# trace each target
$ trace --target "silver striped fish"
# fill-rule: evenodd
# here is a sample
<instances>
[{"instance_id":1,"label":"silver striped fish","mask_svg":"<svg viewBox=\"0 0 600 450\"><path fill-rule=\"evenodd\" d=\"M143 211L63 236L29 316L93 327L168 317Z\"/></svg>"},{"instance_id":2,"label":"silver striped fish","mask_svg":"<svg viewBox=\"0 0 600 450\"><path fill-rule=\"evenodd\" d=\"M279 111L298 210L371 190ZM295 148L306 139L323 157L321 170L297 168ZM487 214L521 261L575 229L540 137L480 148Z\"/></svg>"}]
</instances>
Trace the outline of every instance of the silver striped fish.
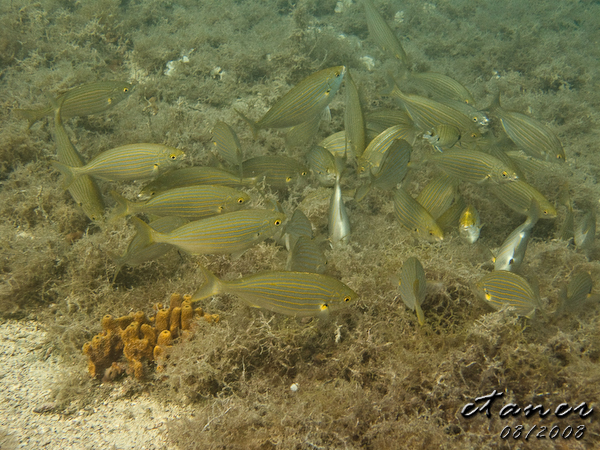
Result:
<instances>
[{"instance_id":1,"label":"silver striped fish","mask_svg":"<svg viewBox=\"0 0 600 450\"><path fill-rule=\"evenodd\" d=\"M218 155L222 157L226 162L237 168L240 174L240 177L243 177L242 170L242 165L243 157L240 142L234 129L226 123L221 120L214 125L212 132L212 141Z\"/></svg>"},{"instance_id":2,"label":"silver striped fish","mask_svg":"<svg viewBox=\"0 0 600 450\"><path fill-rule=\"evenodd\" d=\"M240 112L235 110L250 126L255 137L260 129L271 128L286 128L298 125L309 121L321 113L330 102L339 89L346 70L345 66L336 66L319 71L305 78L274 104L262 118L255 123Z\"/></svg>"},{"instance_id":3,"label":"silver striped fish","mask_svg":"<svg viewBox=\"0 0 600 450\"><path fill-rule=\"evenodd\" d=\"M171 170L159 176L144 187L141 191L139 197L151 197L171 189L196 185L219 185L233 188L254 186L257 182L261 181L263 177L240 178L239 176L228 171L213 167L203 166L196 166L179 169Z\"/></svg>"},{"instance_id":4,"label":"silver striped fish","mask_svg":"<svg viewBox=\"0 0 600 450\"><path fill-rule=\"evenodd\" d=\"M400 224L412 232L422 237L439 241L443 240L444 236L444 232L425 208L418 203L405 189L400 188L393 191L394 212Z\"/></svg>"},{"instance_id":5,"label":"silver striped fish","mask_svg":"<svg viewBox=\"0 0 600 450\"><path fill-rule=\"evenodd\" d=\"M415 311L420 325L423 326L425 322L424 314L421 306L426 296L426 279L424 270L420 261L415 257L411 257L402 264L399 282L399 287L402 299L406 306L413 311Z\"/></svg>"},{"instance_id":6,"label":"silver striped fish","mask_svg":"<svg viewBox=\"0 0 600 450\"><path fill-rule=\"evenodd\" d=\"M365 10L367 20L367 24L370 36L373 40L387 55L400 61L407 67L409 64L409 60L407 55L400 42L390 27L373 4L371 0L362 0Z\"/></svg>"},{"instance_id":7,"label":"silver striped fish","mask_svg":"<svg viewBox=\"0 0 600 450\"><path fill-rule=\"evenodd\" d=\"M113 220L137 213L144 213L160 217L169 216L176 216L188 219L197 219L238 210L247 205L250 200L249 196L245 193L235 189L223 186L199 185L172 189L159 194L148 200L139 202L130 201L114 191L110 193L117 202L117 206L110 219Z\"/></svg>"},{"instance_id":8,"label":"silver striped fish","mask_svg":"<svg viewBox=\"0 0 600 450\"><path fill-rule=\"evenodd\" d=\"M365 121L362 108L361 101L358 89L348 69L345 84L345 101L344 124L348 146L355 157L360 157L365 149L366 143L366 136Z\"/></svg>"},{"instance_id":9,"label":"silver striped fish","mask_svg":"<svg viewBox=\"0 0 600 450\"><path fill-rule=\"evenodd\" d=\"M518 179L518 175L509 167L498 159L488 154L478 151L472 150L455 149L431 156L427 159L443 170L449 175L464 181L475 183L492 183L495 185L505 185L514 184Z\"/></svg>"},{"instance_id":10,"label":"silver striped fish","mask_svg":"<svg viewBox=\"0 0 600 450\"><path fill-rule=\"evenodd\" d=\"M148 243L165 243L173 245L188 253L196 255L209 254L231 254L235 257L239 256L246 250L272 236L281 226L285 218L284 214L276 211L266 210L243 210L198 220L184 225L168 233L160 233L138 218L133 216L131 220L140 236Z\"/></svg>"},{"instance_id":11,"label":"silver striped fish","mask_svg":"<svg viewBox=\"0 0 600 450\"><path fill-rule=\"evenodd\" d=\"M317 316L346 307L357 299L358 295L351 289L343 283L334 278L321 274L301 272L271 271L249 275L236 280L226 281L219 279L205 268L201 266L206 281L192 297L191 301L195 302L223 293L229 293L237 296L252 307L261 308L278 313L294 316Z\"/></svg>"},{"instance_id":12,"label":"silver striped fish","mask_svg":"<svg viewBox=\"0 0 600 450\"><path fill-rule=\"evenodd\" d=\"M175 166L184 157L184 152L175 148L160 144L139 143L127 145L111 149L101 153L84 166L80 167L69 166L55 161L51 164L65 176L65 184L68 188L76 178L87 175L115 181L120 180L138 180L156 177L161 173Z\"/></svg>"},{"instance_id":13,"label":"silver striped fish","mask_svg":"<svg viewBox=\"0 0 600 450\"><path fill-rule=\"evenodd\" d=\"M488 109L499 118L505 131L509 137L519 148L532 157L552 162L557 162L561 163L565 162L566 158L563 147L555 133L542 123L536 119L520 113L503 109L500 104L500 94L498 94L491 106Z\"/></svg>"},{"instance_id":14,"label":"silver striped fish","mask_svg":"<svg viewBox=\"0 0 600 450\"><path fill-rule=\"evenodd\" d=\"M554 206L550 203L548 199L535 188L526 182L521 180L517 180L510 183L497 184L490 191L506 205L515 211L524 215L528 215L532 199L535 199L539 205L541 212L540 219L553 219L557 217L557 212Z\"/></svg>"},{"instance_id":15,"label":"silver striped fish","mask_svg":"<svg viewBox=\"0 0 600 450\"><path fill-rule=\"evenodd\" d=\"M94 221L100 220L104 217L105 203L97 183L92 177L85 175L72 182L68 189L73 199L82 209L87 216ZM55 113L55 138L57 145L57 156L60 163L75 167L80 167L84 166L84 160L72 144L64 127L62 120L61 110L64 99L62 99L60 104L54 105L57 106Z\"/></svg>"},{"instance_id":16,"label":"silver striped fish","mask_svg":"<svg viewBox=\"0 0 600 450\"><path fill-rule=\"evenodd\" d=\"M72 117L96 114L107 110L129 96L133 89L133 85L124 82L114 81L98 81L79 86L71 89L57 98L49 105L40 109L17 109L16 112L23 117L29 120L29 128L40 119L52 113L55 109L54 104L62 104L61 114L63 119L67 119Z\"/></svg>"},{"instance_id":17,"label":"silver striped fish","mask_svg":"<svg viewBox=\"0 0 600 450\"><path fill-rule=\"evenodd\" d=\"M517 315L532 318L536 309L541 308L541 304L539 292L535 291L524 278L514 273L505 271L495 271L486 275L476 283L475 289L478 296L495 309L498 310L506 306L513 307Z\"/></svg>"}]
</instances>

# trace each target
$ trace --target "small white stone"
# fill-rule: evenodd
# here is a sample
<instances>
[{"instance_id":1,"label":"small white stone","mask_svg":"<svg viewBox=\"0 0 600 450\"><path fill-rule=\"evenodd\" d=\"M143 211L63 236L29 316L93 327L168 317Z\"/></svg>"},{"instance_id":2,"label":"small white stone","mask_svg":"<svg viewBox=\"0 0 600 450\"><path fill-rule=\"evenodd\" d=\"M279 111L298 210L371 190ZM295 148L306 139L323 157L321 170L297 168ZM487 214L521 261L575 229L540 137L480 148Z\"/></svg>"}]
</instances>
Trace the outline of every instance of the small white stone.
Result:
<instances>
[{"instance_id":1,"label":"small white stone","mask_svg":"<svg viewBox=\"0 0 600 450\"><path fill-rule=\"evenodd\" d=\"M290 390L293 392L297 392L299 389L299 385L298 383L294 383L290 386Z\"/></svg>"},{"instance_id":2,"label":"small white stone","mask_svg":"<svg viewBox=\"0 0 600 450\"><path fill-rule=\"evenodd\" d=\"M361 62L366 66L367 70L372 71L375 66L375 62L373 58L369 56L364 56L360 58Z\"/></svg>"}]
</instances>

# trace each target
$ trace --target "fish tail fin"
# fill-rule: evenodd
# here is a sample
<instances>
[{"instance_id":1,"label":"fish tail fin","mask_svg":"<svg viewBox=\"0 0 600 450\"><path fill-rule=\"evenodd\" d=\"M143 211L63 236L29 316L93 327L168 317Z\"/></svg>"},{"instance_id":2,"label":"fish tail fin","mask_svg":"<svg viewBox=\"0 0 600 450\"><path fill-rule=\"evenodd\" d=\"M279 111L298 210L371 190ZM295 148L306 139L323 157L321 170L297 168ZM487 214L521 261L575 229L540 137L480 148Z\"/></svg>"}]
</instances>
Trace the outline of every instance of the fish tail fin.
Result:
<instances>
[{"instance_id":1,"label":"fish tail fin","mask_svg":"<svg viewBox=\"0 0 600 450\"><path fill-rule=\"evenodd\" d=\"M74 173L73 169L77 169L76 168L61 163L57 161L51 161L52 166L57 170L61 172L65 178L63 185L64 189L68 189L78 176Z\"/></svg>"},{"instance_id":2,"label":"fish tail fin","mask_svg":"<svg viewBox=\"0 0 600 450\"><path fill-rule=\"evenodd\" d=\"M204 284L193 294L191 301L193 302L201 300L219 294L222 290L223 283L211 272L202 265L199 266L204 276L205 280Z\"/></svg>"},{"instance_id":3,"label":"fish tail fin","mask_svg":"<svg viewBox=\"0 0 600 450\"><path fill-rule=\"evenodd\" d=\"M144 247L153 243L156 242L156 235L160 233L155 231L152 227L137 217L132 217L131 222L134 226L139 237L143 244L139 247Z\"/></svg>"},{"instance_id":4,"label":"fish tail fin","mask_svg":"<svg viewBox=\"0 0 600 450\"><path fill-rule=\"evenodd\" d=\"M117 203L117 205L114 211L110 217L108 222L113 222L120 218L126 217L131 214L130 207L130 202L125 198L121 195L115 191L110 191L110 194Z\"/></svg>"},{"instance_id":5,"label":"fish tail fin","mask_svg":"<svg viewBox=\"0 0 600 450\"><path fill-rule=\"evenodd\" d=\"M124 258L111 251L107 251L106 253L116 266L116 269L111 282L114 285L117 276L124 265Z\"/></svg>"},{"instance_id":6,"label":"fish tail fin","mask_svg":"<svg viewBox=\"0 0 600 450\"><path fill-rule=\"evenodd\" d=\"M250 119L238 110L235 107L234 109L239 116L248 124L251 129L254 139L257 139L258 135L258 127L257 122L255 122Z\"/></svg>"},{"instance_id":7,"label":"fish tail fin","mask_svg":"<svg viewBox=\"0 0 600 450\"><path fill-rule=\"evenodd\" d=\"M424 314L422 309L420 305L417 300L417 302L415 302L415 309L419 325L422 326L424 326L425 322Z\"/></svg>"}]
</instances>

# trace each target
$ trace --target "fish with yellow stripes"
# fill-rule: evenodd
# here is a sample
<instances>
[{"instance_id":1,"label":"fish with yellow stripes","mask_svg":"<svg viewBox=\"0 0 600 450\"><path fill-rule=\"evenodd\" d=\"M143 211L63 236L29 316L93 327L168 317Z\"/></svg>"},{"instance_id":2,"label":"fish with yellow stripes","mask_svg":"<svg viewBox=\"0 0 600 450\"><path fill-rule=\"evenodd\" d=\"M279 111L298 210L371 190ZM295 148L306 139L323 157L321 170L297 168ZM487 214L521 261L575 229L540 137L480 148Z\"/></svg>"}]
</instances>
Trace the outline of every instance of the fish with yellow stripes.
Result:
<instances>
[{"instance_id":1,"label":"fish with yellow stripes","mask_svg":"<svg viewBox=\"0 0 600 450\"><path fill-rule=\"evenodd\" d=\"M516 112L503 109L500 104L500 95L499 93L489 108L490 112L499 118L506 133L515 144L527 154L535 158L541 159L551 162L565 163L566 157L561 142L553 131L538 120L521 113Z\"/></svg>"},{"instance_id":2,"label":"fish with yellow stripes","mask_svg":"<svg viewBox=\"0 0 600 450\"><path fill-rule=\"evenodd\" d=\"M215 275L201 266L202 271L206 279L204 283L192 297L191 301L194 302L224 293L229 293L235 295L252 307L261 308L278 313L293 316L317 316L341 309L356 301L358 295L342 282L329 276L315 273L303 272L271 271L249 275L236 280L227 281L218 279Z\"/></svg>"},{"instance_id":3,"label":"fish with yellow stripes","mask_svg":"<svg viewBox=\"0 0 600 450\"><path fill-rule=\"evenodd\" d=\"M131 219L134 226L146 244L157 243L165 243L173 245L186 252L194 255L211 254L230 254L235 257L240 255L246 250L272 236L279 230L286 216L278 211L266 210L242 210L193 221L167 233L162 233L157 231L137 217Z\"/></svg>"},{"instance_id":4,"label":"fish with yellow stripes","mask_svg":"<svg viewBox=\"0 0 600 450\"><path fill-rule=\"evenodd\" d=\"M96 221L103 219L105 204L99 187L96 181L90 176L85 175L80 177L71 184L68 189L73 199L82 209L91 220ZM62 106L64 102L64 97L59 104L55 104L55 126L54 135L57 145L57 156L60 163L76 167L84 167L85 161L73 145L65 129L62 119Z\"/></svg>"},{"instance_id":5,"label":"fish with yellow stripes","mask_svg":"<svg viewBox=\"0 0 600 450\"><path fill-rule=\"evenodd\" d=\"M400 278L398 283L402 299L406 306L410 309L416 312L419 324L422 326L426 323L421 306L425 298L427 289L425 273L421 262L415 257L411 257L403 263L401 271Z\"/></svg>"},{"instance_id":6,"label":"fish with yellow stripes","mask_svg":"<svg viewBox=\"0 0 600 450\"><path fill-rule=\"evenodd\" d=\"M62 105L61 113L63 119L79 116L85 116L99 113L107 110L129 96L133 89L133 85L125 82L115 81L96 81L72 88L51 102L53 103L41 109L17 109L16 113L29 120L29 127L42 118L50 114L54 111L54 103Z\"/></svg>"},{"instance_id":7,"label":"fish with yellow stripes","mask_svg":"<svg viewBox=\"0 0 600 450\"><path fill-rule=\"evenodd\" d=\"M484 276L476 283L475 290L478 295L489 305L498 310L504 307L510 307L514 308L517 315L530 318L534 316L535 310L541 308L541 302L538 289L534 289L524 278L517 274L506 271L494 271Z\"/></svg>"},{"instance_id":8,"label":"fish with yellow stripes","mask_svg":"<svg viewBox=\"0 0 600 450\"><path fill-rule=\"evenodd\" d=\"M444 236L443 231L429 212L403 188L401 187L393 191L392 195L394 206L394 213L401 225L416 234L427 239L439 241L443 240Z\"/></svg>"},{"instance_id":9,"label":"fish with yellow stripes","mask_svg":"<svg viewBox=\"0 0 600 450\"><path fill-rule=\"evenodd\" d=\"M173 167L183 159L184 152L175 148L160 144L141 143L122 146L102 152L84 166L80 167L71 166L54 161L51 164L65 176L65 186L69 187L75 179L84 175L88 175L114 181L125 180L139 180L152 178Z\"/></svg>"},{"instance_id":10,"label":"fish with yellow stripes","mask_svg":"<svg viewBox=\"0 0 600 450\"><path fill-rule=\"evenodd\" d=\"M409 64L409 59L403 47L393 31L370 0L362 0L366 15L369 35L373 40L387 55L400 61L406 66Z\"/></svg>"},{"instance_id":11,"label":"fish with yellow stripes","mask_svg":"<svg viewBox=\"0 0 600 450\"><path fill-rule=\"evenodd\" d=\"M305 78L273 105L262 118L255 122L236 110L243 119L250 126L255 137L260 129L273 128L289 128L310 121L320 114L329 104L341 85L346 70L346 66L336 66L319 71Z\"/></svg>"},{"instance_id":12,"label":"fish with yellow stripes","mask_svg":"<svg viewBox=\"0 0 600 450\"><path fill-rule=\"evenodd\" d=\"M113 190L111 194L118 204L112 215L111 220L138 213L144 213L160 217L169 216L175 216L190 219L197 219L238 210L248 204L250 197L244 192L231 188L223 186L200 185L171 189L155 196L151 199L139 202L131 202Z\"/></svg>"}]
</instances>

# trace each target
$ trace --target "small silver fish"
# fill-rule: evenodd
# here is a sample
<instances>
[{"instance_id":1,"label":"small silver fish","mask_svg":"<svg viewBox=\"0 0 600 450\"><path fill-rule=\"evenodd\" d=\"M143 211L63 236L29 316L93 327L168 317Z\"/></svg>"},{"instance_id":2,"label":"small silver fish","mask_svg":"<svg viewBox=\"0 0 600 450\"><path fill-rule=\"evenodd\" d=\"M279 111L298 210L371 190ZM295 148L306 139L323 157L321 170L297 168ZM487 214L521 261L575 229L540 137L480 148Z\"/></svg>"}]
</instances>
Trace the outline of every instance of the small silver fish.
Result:
<instances>
[{"instance_id":1,"label":"small silver fish","mask_svg":"<svg viewBox=\"0 0 600 450\"><path fill-rule=\"evenodd\" d=\"M342 193L339 178L337 178L331 198L329 208L329 220L328 224L329 230L329 235L333 245L344 244L348 242L350 237L351 231L350 223L342 197Z\"/></svg>"},{"instance_id":2,"label":"small silver fish","mask_svg":"<svg viewBox=\"0 0 600 450\"><path fill-rule=\"evenodd\" d=\"M514 272L518 270L524 258L528 244L533 228L537 222L541 214L539 205L535 199L533 199L529 210L527 219L523 224L518 227L508 236L499 249L494 261L494 269L499 272L500 270Z\"/></svg>"},{"instance_id":3,"label":"small silver fish","mask_svg":"<svg viewBox=\"0 0 600 450\"><path fill-rule=\"evenodd\" d=\"M468 205L461 214L459 221L459 235L468 242L472 244L478 240L482 226L480 221L480 217L478 212L473 205Z\"/></svg>"}]
</instances>

